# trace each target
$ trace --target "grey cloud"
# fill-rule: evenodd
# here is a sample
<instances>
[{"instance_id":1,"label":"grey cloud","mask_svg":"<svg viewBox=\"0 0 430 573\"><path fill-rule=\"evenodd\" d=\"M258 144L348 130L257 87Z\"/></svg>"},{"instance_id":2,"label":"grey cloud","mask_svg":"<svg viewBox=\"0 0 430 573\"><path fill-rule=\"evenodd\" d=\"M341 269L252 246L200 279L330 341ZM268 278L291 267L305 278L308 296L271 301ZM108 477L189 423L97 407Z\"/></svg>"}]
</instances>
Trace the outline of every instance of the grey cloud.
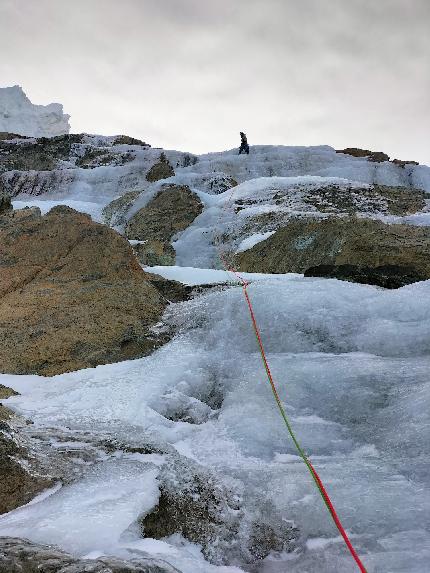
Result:
<instances>
[{"instance_id":1,"label":"grey cloud","mask_svg":"<svg viewBox=\"0 0 430 573\"><path fill-rule=\"evenodd\" d=\"M385 150L388 154L430 163L428 136L430 129L430 34L430 2L424 0L167 0L76 0L67 2L52 0L0 0L0 82L4 85L20 83L34 102L62 101L75 130L108 133L127 132L157 145L201 152L236 146L238 129L246 130L252 143L277 143L306 145L324 143L338 147L359 146Z\"/></svg>"}]
</instances>

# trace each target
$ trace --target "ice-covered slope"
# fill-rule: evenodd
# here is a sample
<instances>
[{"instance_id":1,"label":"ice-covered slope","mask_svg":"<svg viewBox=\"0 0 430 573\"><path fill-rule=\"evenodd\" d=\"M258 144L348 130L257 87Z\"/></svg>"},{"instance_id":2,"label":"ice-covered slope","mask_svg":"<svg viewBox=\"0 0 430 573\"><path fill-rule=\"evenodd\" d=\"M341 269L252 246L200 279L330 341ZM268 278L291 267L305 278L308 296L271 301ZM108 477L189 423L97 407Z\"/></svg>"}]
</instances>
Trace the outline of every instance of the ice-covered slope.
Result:
<instances>
[{"instance_id":1,"label":"ice-covered slope","mask_svg":"<svg viewBox=\"0 0 430 573\"><path fill-rule=\"evenodd\" d=\"M296 552L272 554L253 567L257 573L350 573L355 567L283 425L267 383L240 288L233 288L174 306L166 319L181 330L174 340L149 358L49 378L0 376L0 383L16 388L22 394L7 401L35 422L31 432L45 431L52 448L64 448L67 441L61 431L73 436L75 456L93 440L108 439L141 446L142 453L103 454L97 466L81 466L82 478L54 493L51 497L0 518L0 534L15 535L47 543L55 543L80 555L109 553L131 558L144 550L167 560L185 573L238 572L238 568L209 565L197 548L176 534L159 541L143 539L129 525L158 501L161 471L171 458L180 455L184 471L175 477L178 489L187 472L186 460L216 473L220 481L238 495L241 525L230 549L214 540L214 560L226 555L229 565L245 551L251 525L269 523L275 530L281 522L297 525L300 535L296 542ZM430 407L428 338L430 325L428 313L429 281L393 291L329 280L282 277L255 283L249 288L273 372L294 428L325 483L369 573L426 573L430 556L429 441L427 435ZM221 540L230 523L224 514L220 530ZM149 439L159 454L144 452Z\"/></svg>"},{"instance_id":2,"label":"ice-covered slope","mask_svg":"<svg viewBox=\"0 0 430 573\"><path fill-rule=\"evenodd\" d=\"M22 392L7 401L35 423L26 429L54 450L66 450L76 462L76 480L37 502L0 518L0 535L15 535L58 545L79 555L116 554L125 558L147 552L167 560L184 573L231 573L251 569L257 573L348 573L355 568L282 424L268 388L241 288L228 288L170 307L164 319L175 338L150 357L49 378L0 375L0 382ZM271 366L287 410L302 443L322 477L346 527L370 573L427 573L430 556L429 514L429 350L430 327L428 305L430 280L394 291L330 280L305 279L299 276L258 277L250 291ZM376 163L342 154L329 147L254 146L249 156L238 156L235 150L194 157L173 150L165 152L177 175L154 184L145 180L149 167L159 159L161 150L112 143L111 139L84 137L53 170L3 173L3 178L21 182L28 193L16 196L15 205L67 203L100 216L101 207L112 198L134 189L142 192L128 215L135 213L167 183L187 184L198 194L206 209L175 241L179 265L216 266L216 236L237 233L229 243L240 250L271 233L271 224L292 214L325 216L313 203L323 201L322 190L332 187L360 202L358 211L391 220L383 200L362 201L355 191L373 183L430 190L430 168L423 166ZM217 478L217 490L235 496L236 506L217 516L218 536L204 559L201 546L179 536L178 514L163 507L175 528L162 539L142 538L135 522L158 503L167 470L180 490L196 465ZM191 284L223 280L224 272L170 267L164 274ZM250 540L275 544L276 551L250 566ZM297 529L294 553L284 553L276 538L283 527ZM251 217L269 214L269 225L242 233ZM79 159L96 151L100 154L88 168L79 167ZM240 184L233 192L221 190L230 177ZM409 222L429 224L429 214L424 211ZM117 165L115 158L126 154L130 160ZM183 471L172 471L172 459ZM191 507L195 500L188 491Z\"/></svg>"},{"instance_id":3,"label":"ice-covered slope","mask_svg":"<svg viewBox=\"0 0 430 573\"><path fill-rule=\"evenodd\" d=\"M208 206L213 203L211 197L224 188L224 182L233 179L238 183L250 182L249 190L268 187L268 178L280 177L285 178L308 176L318 177L323 185L323 178L327 178L328 185L333 177L364 184L379 184L422 189L430 191L430 167L410 165L402 167L389 162L374 163L362 158L336 153L334 149L327 146L311 147L253 146L249 156L239 156L235 150L196 156L176 151L163 151L177 174L163 182L189 185ZM39 204L44 211L53 204L64 203L81 208L99 219L102 207L114 198L131 191L143 191L139 206L145 203L144 196L151 197L161 184L151 184L145 178L151 166L159 159L162 150L132 145L113 145L112 138L85 136L80 143L73 144L67 161L61 159L55 169L47 171L8 171L0 176L5 189L15 197L18 206ZM91 153L104 159L102 165L95 163L88 168L79 167L79 158ZM128 154L127 162L119 165L117 158ZM282 184L288 186L288 180Z\"/></svg>"},{"instance_id":4,"label":"ice-covered slope","mask_svg":"<svg viewBox=\"0 0 430 573\"><path fill-rule=\"evenodd\" d=\"M410 187L430 191L430 167L424 166L408 165L401 167L390 162L376 163L336 152L333 148L326 146L311 147L253 146L249 156L239 156L235 150L196 156L183 152L164 150L165 154L176 172L176 177L168 181L187 185L196 190L210 194L219 192L219 182L232 177L238 184L262 177L291 177L304 176L335 177L363 183ZM6 183L13 178L13 186L7 188L14 196L16 192L47 196L55 194L81 200L83 196L100 194L103 181L108 183L109 195L117 196L129 191L148 187L145 175L152 164L157 161L163 150L128 145L112 145L112 139L86 135L80 143L73 144L69 161L59 161L55 169L45 172L10 171L2 176ZM100 165L94 164L85 169L79 168L79 158L86 153L99 155L112 154ZM126 164L118 164L114 159L119 153L128 153L132 154Z\"/></svg>"},{"instance_id":5,"label":"ice-covered slope","mask_svg":"<svg viewBox=\"0 0 430 573\"><path fill-rule=\"evenodd\" d=\"M60 135L65 133L69 133L70 127L68 121L70 116L63 113L63 106L55 102L45 106L32 104L20 86L16 85L11 87L0 88L0 132L8 132L26 136L37 137L50 137Z\"/></svg>"},{"instance_id":6,"label":"ice-covered slope","mask_svg":"<svg viewBox=\"0 0 430 573\"><path fill-rule=\"evenodd\" d=\"M294 147L262 145L251 146L250 156L238 155L236 150L208 154L199 156L196 164L185 168L182 172L190 174L190 183L192 179L192 173L207 177L219 173L225 173L234 177L238 183L261 177L271 177L275 176L290 177L309 175L325 177L337 177L370 184L379 184L420 188L430 191L430 167L409 164L404 168L390 162L377 163L369 161L365 158L359 158L336 152L333 148L326 146Z\"/></svg>"}]
</instances>

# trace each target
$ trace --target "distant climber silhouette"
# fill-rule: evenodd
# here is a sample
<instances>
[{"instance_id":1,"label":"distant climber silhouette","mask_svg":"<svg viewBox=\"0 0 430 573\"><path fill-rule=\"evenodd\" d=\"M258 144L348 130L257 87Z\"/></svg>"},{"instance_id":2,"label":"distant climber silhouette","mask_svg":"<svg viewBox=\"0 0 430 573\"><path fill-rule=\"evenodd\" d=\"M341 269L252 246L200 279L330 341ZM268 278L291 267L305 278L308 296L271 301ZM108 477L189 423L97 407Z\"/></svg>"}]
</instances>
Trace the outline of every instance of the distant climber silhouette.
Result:
<instances>
[{"instance_id":1,"label":"distant climber silhouette","mask_svg":"<svg viewBox=\"0 0 430 573\"><path fill-rule=\"evenodd\" d=\"M241 154L243 152L247 154L249 154L249 147L245 133L241 132L240 133L241 141L241 145L239 150L239 154Z\"/></svg>"}]
</instances>

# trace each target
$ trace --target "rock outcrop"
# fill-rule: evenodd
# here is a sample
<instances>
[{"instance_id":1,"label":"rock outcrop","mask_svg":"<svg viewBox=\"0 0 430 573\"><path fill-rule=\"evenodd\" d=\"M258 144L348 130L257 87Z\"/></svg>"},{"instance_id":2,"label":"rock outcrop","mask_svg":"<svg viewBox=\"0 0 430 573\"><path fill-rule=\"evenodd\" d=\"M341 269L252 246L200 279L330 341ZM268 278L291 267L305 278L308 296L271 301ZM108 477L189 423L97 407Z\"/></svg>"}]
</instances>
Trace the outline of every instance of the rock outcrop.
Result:
<instances>
[{"instance_id":1,"label":"rock outcrop","mask_svg":"<svg viewBox=\"0 0 430 573\"><path fill-rule=\"evenodd\" d=\"M34 466L35 461L31 458L23 440L19 438L13 424L19 420L10 409L0 404L0 514L8 512L30 501L37 493L51 485L51 480L40 475ZM0 385L0 401L18 393L10 388Z\"/></svg>"},{"instance_id":2,"label":"rock outcrop","mask_svg":"<svg viewBox=\"0 0 430 573\"><path fill-rule=\"evenodd\" d=\"M170 164L164 153L161 153L159 162L156 163L151 167L146 176L146 180L150 182L154 182L174 176L175 174L173 167Z\"/></svg>"},{"instance_id":3,"label":"rock outcrop","mask_svg":"<svg viewBox=\"0 0 430 573\"><path fill-rule=\"evenodd\" d=\"M336 150L337 153L347 154L355 157L368 158L369 161L376 162L382 162L389 161L390 157L386 154L382 152L375 152L358 148L346 148L342 150Z\"/></svg>"},{"instance_id":4,"label":"rock outcrop","mask_svg":"<svg viewBox=\"0 0 430 573\"><path fill-rule=\"evenodd\" d=\"M236 263L241 271L278 273L295 272L304 273L310 276L326 276L378 285L390 288L397 288L403 285L430 278L430 229L426 227L416 227L404 225L388 225L376 220L352 218L333 218L323 220L307 219L296 219L277 231L272 236L248 250L236 255Z\"/></svg>"},{"instance_id":5,"label":"rock outcrop","mask_svg":"<svg viewBox=\"0 0 430 573\"><path fill-rule=\"evenodd\" d=\"M411 160L409 161L396 159L390 160L390 157L386 154L382 152L375 152L358 148L346 148L342 150L336 150L336 153L340 153L350 155L354 157L361 158L366 158L372 162L379 163L391 161L395 165L404 168L409 165L414 166L419 165L419 162Z\"/></svg>"},{"instance_id":6,"label":"rock outcrop","mask_svg":"<svg viewBox=\"0 0 430 573\"><path fill-rule=\"evenodd\" d=\"M49 171L55 169L59 161L69 159L71 151L73 145L82 142L82 134L67 134L50 138L44 137L33 139L24 140L18 145L9 141L0 141L0 172L11 171Z\"/></svg>"},{"instance_id":7,"label":"rock outcrop","mask_svg":"<svg viewBox=\"0 0 430 573\"><path fill-rule=\"evenodd\" d=\"M291 522L284 521L274 510L270 517L270 523L260 514L255 522L256 516L247 515L242 506L242 496L237 482L226 482L218 475L188 460L173 457L164 465L159 477L160 496L157 506L141 520L142 532L144 536L159 539L178 533L190 541L201 545L203 554L211 562L219 565L237 562L253 563L268 556L271 551L288 552L295 549L298 532Z\"/></svg>"},{"instance_id":8,"label":"rock outcrop","mask_svg":"<svg viewBox=\"0 0 430 573\"><path fill-rule=\"evenodd\" d=\"M163 560L144 555L138 559L124 560L113 557L104 557L96 559L79 559L54 547L34 543L24 539L5 537L0 537L0 573L107 573L181 573L180 571Z\"/></svg>"},{"instance_id":9,"label":"rock outcrop","mask_svg":"<svg viewBox=\"0 0 430 573\"><path fill-rule=\"evenodd\" d=\"M389 215L402 216L415 213L424 208L426 203L426 198L430 198L430 195L421 190L402 187L397 187L381 185L375 185L356 188L347 186L343 187L328 185L306 195L303 200L307 205L311 205L321 213L342 213L346 214L367 213L379 213Z\"/></svg>"},{"instance_id":10,"label":"rock outcrop","mask_svg":"<svg viewBox=\"0 0 430 573\"><path fill-rule=\"evenodd\" d=\"M116 136L113 142L114 145L135 145L150 148L151 146L143 141L126 135L119 135L117 136Z\"/></svg>"},{"instance_id":11,"label":"rock outcrop","mask_svg":"<svg viewBox=\"0 0 430 573\"><path fill-rule=\"evenodd\" d=\"M165 242L170 242L175 234L186 229L203 210L203 205L197 195L190 190L188 186L172 185L166 185L149 203L130 218L126 227L125 232L128 239L137 240L157 240Z\"/></svg>"},{"instance_id":12,"label":"rock outcrop","mask_svg":"<svg viewBox=\"0 0 430 573\"><path fill-rule=\"evenodd\" d=\"M0 191L0 215L12 209L11 199L10 195Z\"/></svg>"},{"instance_id":13,"label":"rock outcrop","mask_svg":"<svg viewBox=\"0 0 430 573\"><path fill-rule=\"evenodd\" d=\"M169 243L157 240L148 240L143 242L137 242L136 244L132 244L133 249L140 263L145 266L155 266L160 265L164 266L175 265L176 255L175 249Z\"/></svg>"},{"instance_id":14,"label":"rock outcrop","mask_svg":"<svg viewBox=\"0 0 430 573\"><path fill-rule=\"evenodd\" d=\"M394 164L403 168L404 168L409 165L414 166L420 165L419 164L419 162L412 160L405 160L393 159L392 162Z\"/></svg>"},{"instance_id":15,"label":"rock outcrop","mask_svg":"<svg viewBox=\"0 0 430 573\"><path fill-rule=\"evenodd\" d=\"M131 191L115 199L103 208L102 213L103 222L112 227L116 227L123 226L127 221L126 216L136 200L142 192L140 191Z\"/></svg>"},{"instance_id":16,"label":"rock outcrop","mask_svg":"<svg viewBox=\"0 0 430 573\"><path fill-rule=\"evenodd\" d=\"M214 194L219 194L224 192L238 185L237 181L232 177L228 175L224 174L217 174L209 178L208 185L208 191Z\"/></svg>"},{"instance_id":17,"label":"rock outcrop","mask_svg":"<svg viewBox=\"0 0 430 573\"><path fill-rule=\"evenodd\" d=\"M16 139L27 139L28 137L19 134L1 131L0 132L0 141L4 141Z\"/></svg>"},{"instance_id":18,"label":"rock outcrop","mask_svg":"<svg viewBox=\"0 0 430 573\"><path fill-rule=\"evenodd\" d=\"M15 211L0 218L0 371L12 373L37 373L47 375L133 358L150 353L158 344L157 338L151 331L151 326L158 321L167 302L149 282L126 240L108 227L94 223L90 217L67 207L56 207L43 217L37 208Z\"/></svg>"}]
</instances>

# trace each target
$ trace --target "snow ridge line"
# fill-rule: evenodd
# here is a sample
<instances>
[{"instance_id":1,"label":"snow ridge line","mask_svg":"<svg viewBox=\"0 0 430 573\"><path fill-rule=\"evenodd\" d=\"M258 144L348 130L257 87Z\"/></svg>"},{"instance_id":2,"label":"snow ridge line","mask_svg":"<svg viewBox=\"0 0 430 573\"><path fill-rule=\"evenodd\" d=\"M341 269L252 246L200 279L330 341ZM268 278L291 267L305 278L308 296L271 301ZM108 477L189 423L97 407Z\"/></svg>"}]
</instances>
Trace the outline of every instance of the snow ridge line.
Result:
<instances>
[{"instance_id":1,"label":"snow ridge line","mask_svg":"<svg viewBox=\"0 0 430 573\"><path fill-rule=\"evenodd\" d=\"M217 233L214 238L219 258L226 272L232 273L236 278L241 286L251 319L253 328L269 384L281 416L287 428L289 434L301 458L306 465L327 508L350 553L357 565L361 573L368 573L358 554L351 542L346 532L324 485L317 472L311 463L299 442L294 432L291 424L283 406L272 375L264 347L260 331L251 300L247 289L249 285L248 281L240 275L228 261L222 252L220 247L221 243L220 237ZM223 215L231 205L234 192L234 186L231 190L229 199L225 203L220 215L217 227L219 228Z\"/></svg>"}]
</instances>

